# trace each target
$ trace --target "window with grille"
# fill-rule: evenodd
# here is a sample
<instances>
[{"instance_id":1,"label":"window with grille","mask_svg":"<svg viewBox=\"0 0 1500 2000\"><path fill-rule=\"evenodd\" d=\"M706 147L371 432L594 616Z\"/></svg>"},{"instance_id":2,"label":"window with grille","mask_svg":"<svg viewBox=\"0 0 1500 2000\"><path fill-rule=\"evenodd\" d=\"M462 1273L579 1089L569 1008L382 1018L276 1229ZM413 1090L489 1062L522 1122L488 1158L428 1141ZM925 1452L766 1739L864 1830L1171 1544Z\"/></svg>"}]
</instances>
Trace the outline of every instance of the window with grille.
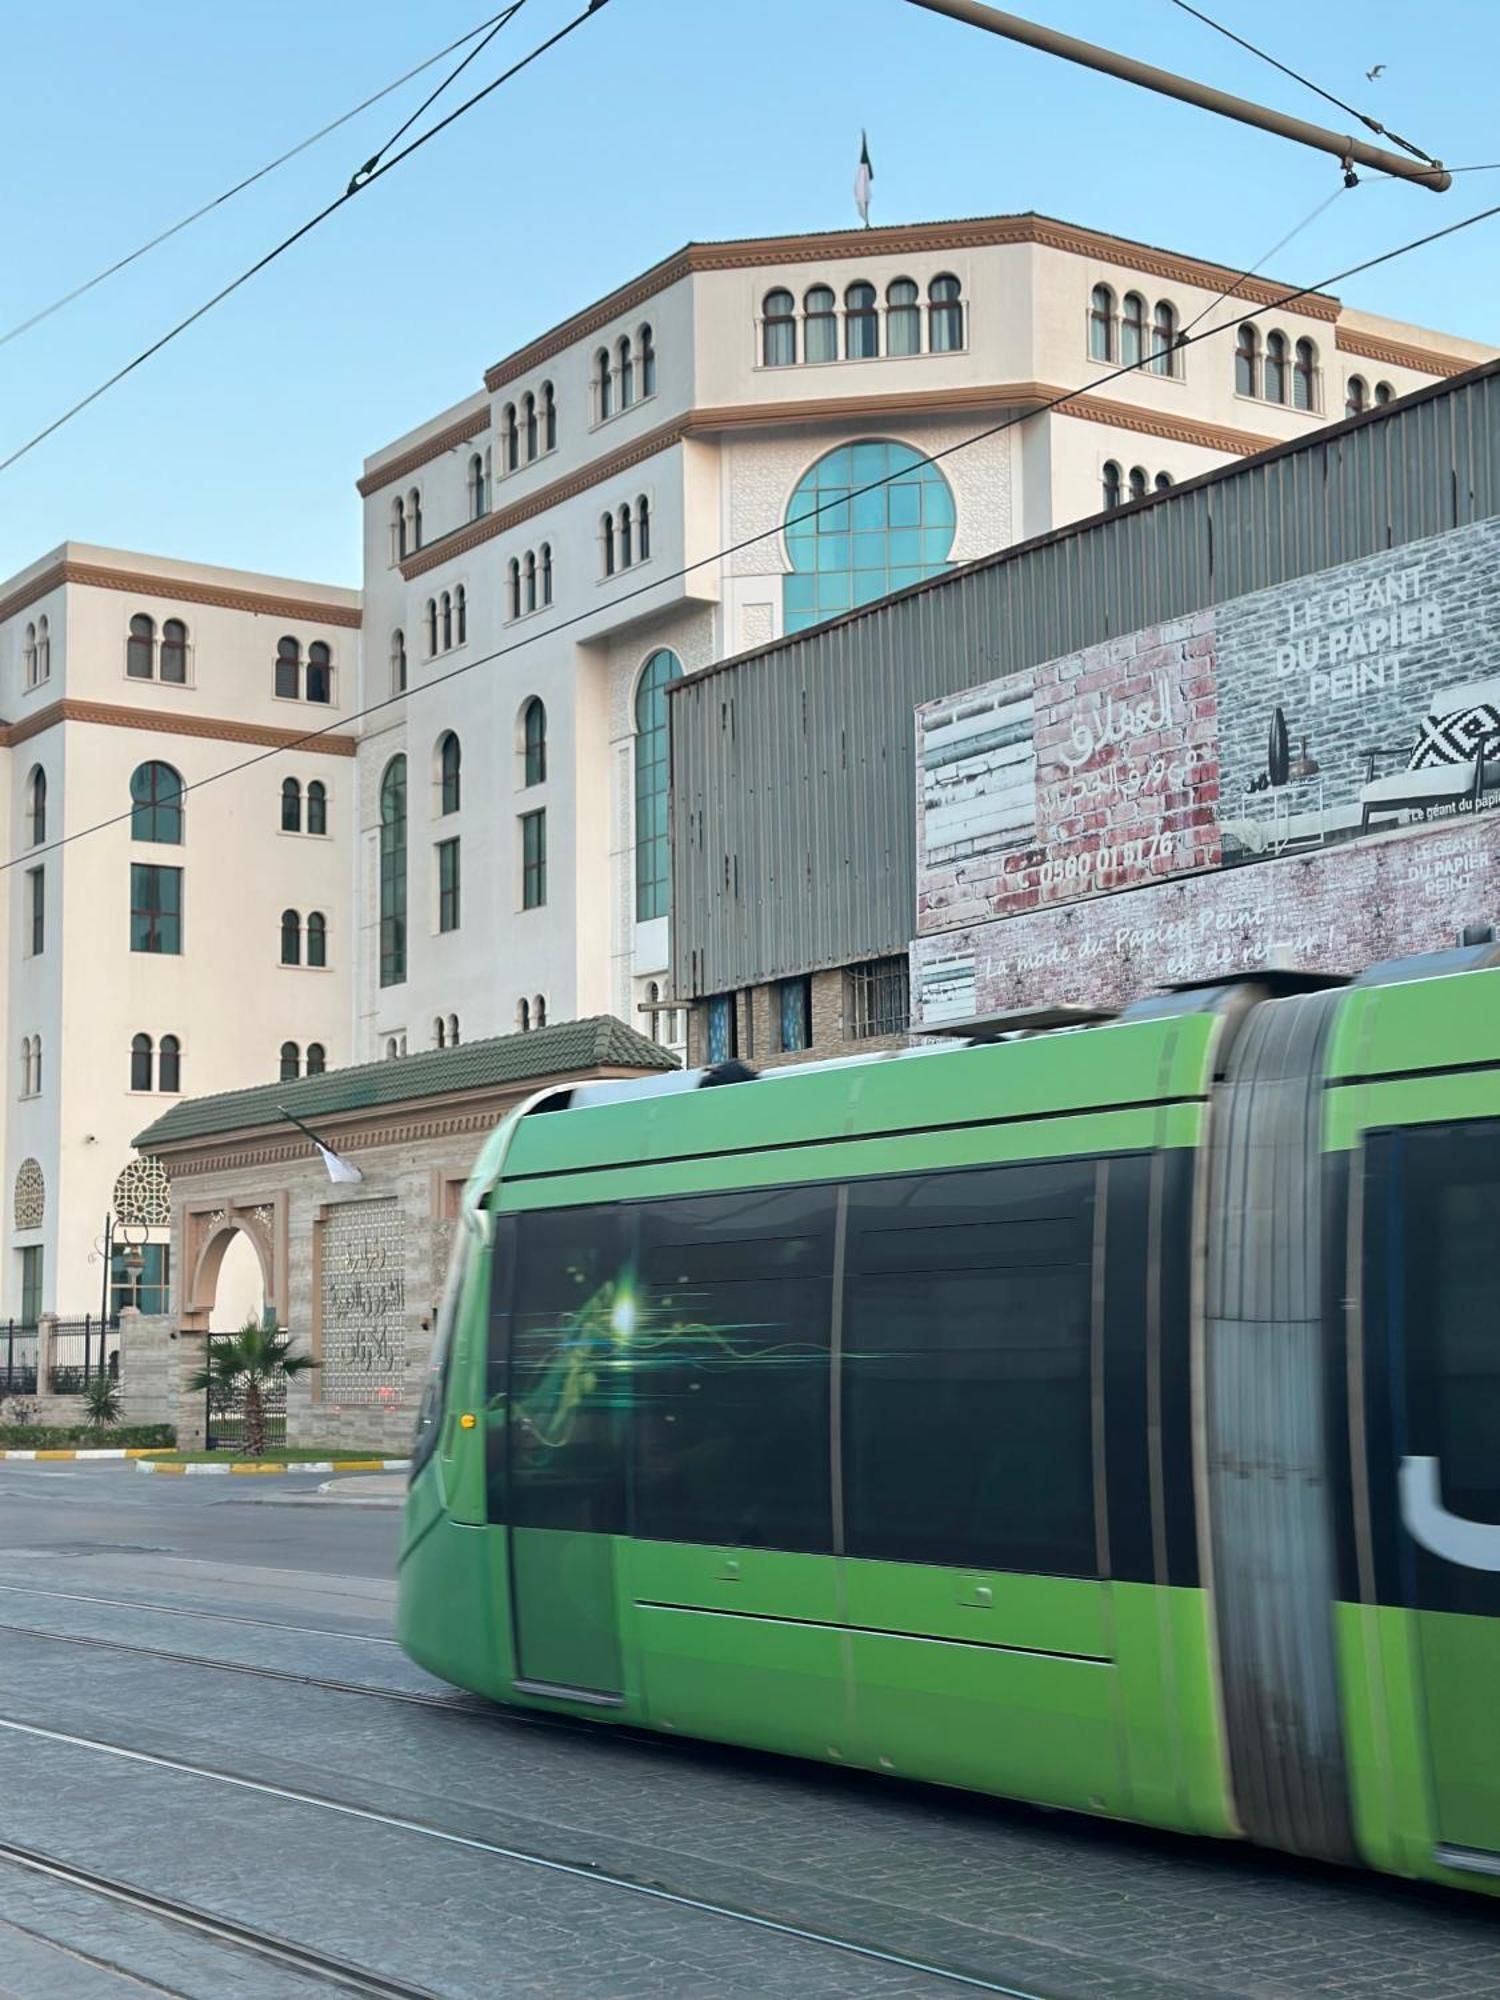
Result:
<instances>
[{"instance_id":1,"label":"window with grille","mask_svg":"<svg viewBox=\"0 0 1500 2000\"><path fill-rule=\"evenodd\" d=\"M872 961L849 967L846 976L846 1019L848 1036L854 1040L903 1033L908 1027L910 1018L908 964L903 956Z\"/></svg>"}]
</instances>

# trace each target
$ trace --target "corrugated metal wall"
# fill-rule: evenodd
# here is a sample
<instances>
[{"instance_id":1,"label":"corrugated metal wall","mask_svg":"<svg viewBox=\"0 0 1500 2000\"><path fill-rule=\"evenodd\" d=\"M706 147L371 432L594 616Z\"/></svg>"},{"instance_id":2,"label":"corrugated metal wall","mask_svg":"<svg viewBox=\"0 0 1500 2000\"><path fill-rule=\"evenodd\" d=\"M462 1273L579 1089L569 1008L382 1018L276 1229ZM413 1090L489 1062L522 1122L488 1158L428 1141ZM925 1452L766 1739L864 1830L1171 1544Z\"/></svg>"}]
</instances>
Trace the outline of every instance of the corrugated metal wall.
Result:
<instances>
[{"instance_id":1,"label":"corrugated metal wall","mask_svg":"<svg viewBox=\"0 0 1500 2000\"><path fill-rule=\"evenodd\" d=\"M914 930L915 708L920 703L1160 621L1500 513L1500 362L1250 463L1216 472L1147 503L1004 553L950 578L685 681L672 694L673 989L690 998L905 949Z\"/></svg>"}]
</instances>

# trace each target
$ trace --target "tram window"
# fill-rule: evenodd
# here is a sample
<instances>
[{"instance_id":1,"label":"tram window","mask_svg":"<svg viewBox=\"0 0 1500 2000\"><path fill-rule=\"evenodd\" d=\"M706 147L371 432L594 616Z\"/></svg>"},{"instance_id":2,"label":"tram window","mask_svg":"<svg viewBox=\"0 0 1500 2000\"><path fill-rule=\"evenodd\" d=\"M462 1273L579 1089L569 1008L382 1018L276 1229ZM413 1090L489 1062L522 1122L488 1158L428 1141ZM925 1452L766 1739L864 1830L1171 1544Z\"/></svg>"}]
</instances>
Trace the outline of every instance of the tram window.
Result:
<instances>
[{"instance_id":1,"label":"tram window","mask_svg":"<svg viewBox=\"0 0 1500 2000\"><path fill-rule=\"evenodd\" d=\"M834 1195L826 1187L748 1192L651 1204L640 1212L638 1298L630 1338L634 1416L634 1532L642 1538L811 1551L832 1549L829 1473L829 1371Z\"/></svg>"},{"instance_id":2,"label":"tram window","mask_svg":"<svg viewBox=\"0 0 1500 2000\"><path fill-rule=\"evenodd\" d=\"M844 1332L844 1448L846 1539L851 1556L1080 1575L1096 1574L1091 1434L1092 1164L1057 1163L856 1183L850 1190Z\"/></svg>"}]
</instances>

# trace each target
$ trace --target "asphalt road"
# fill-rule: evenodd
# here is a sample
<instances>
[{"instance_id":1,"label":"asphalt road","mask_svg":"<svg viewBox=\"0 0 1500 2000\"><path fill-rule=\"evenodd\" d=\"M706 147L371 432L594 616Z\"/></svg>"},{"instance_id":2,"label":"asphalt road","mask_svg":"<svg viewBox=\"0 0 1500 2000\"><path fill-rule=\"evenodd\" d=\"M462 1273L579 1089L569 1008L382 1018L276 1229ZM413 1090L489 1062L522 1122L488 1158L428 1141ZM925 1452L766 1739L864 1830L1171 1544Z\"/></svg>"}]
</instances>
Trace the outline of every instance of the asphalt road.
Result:
<instances>
[{"instance_id":1,"label":"asphalt road","mask_svg":"<svg viewBox=\"0 0 1500 2000\"><path fill-rule=\"evenodd\" d=\"M291 1964L266 1955L278 1942L444 2000L520 1995L559 2000L714 2000L717 1995L878 2000L999 1992L1062 2000L1268 2000L1380 1995L1385 2000L1500 2000L1500 1909L1486 1902L769 1758L498 1713L434 1684L390 1643L396 1514L286 1501L317 1481L147 1478L127 1466L0 1465L0 1994L17 2000L286 1999L354 1990L315 1956ZM182 1907L249 1931L227 1938L184 1926Z\"/></svg>"}]
</instances>

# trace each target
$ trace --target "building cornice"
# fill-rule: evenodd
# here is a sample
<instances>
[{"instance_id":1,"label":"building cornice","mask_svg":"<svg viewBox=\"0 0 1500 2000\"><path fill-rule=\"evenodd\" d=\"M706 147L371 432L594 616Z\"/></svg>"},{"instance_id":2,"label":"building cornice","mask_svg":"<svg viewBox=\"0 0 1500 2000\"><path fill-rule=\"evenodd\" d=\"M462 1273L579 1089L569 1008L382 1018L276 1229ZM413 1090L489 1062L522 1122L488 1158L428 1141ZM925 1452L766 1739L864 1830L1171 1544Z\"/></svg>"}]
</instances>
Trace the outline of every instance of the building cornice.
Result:
<instances>
[{"instance_id":1,"label":"building cornice","mask_svg":"<svg viewBox=\"0 0 1500 2000\"><path fill-rule=\"evenodd\" d=\"M132 707L120 704L63 698L11 724L0 724L0 742L8 747L20 744L57 725L70 722L145 731L278 749L298 748L308 754L353 757L357 749L356 737L332 733L323 734L234 721L230 719Z\"/></svg>"},{"instance_id":2,"label":"building cornice","mask_svg":"<svg viewBox=\"0 0 1500 2000\"><path fill-rule=\"evenodd\" d=\"M1102 423L1116 428L1247 457L1272 447L1285 440L1207 422L1148 407L1113 400L1081 392L1056 404L1056 414ZM1322 420L1313 415L1308 428L1318 427ZM1062 391L1045 391L1047 395L1062 395Z\"/></svg>"},{"instance_id":3,"label":"building cornice","mask_svg":"<svg viewBox=\"0 0 1500 2000\"><path fill-rule=\"evenodd\" d=\"M1428 374L1448 378L1463 374L1480 365L1482 361L1362 332L1357 329L1340 325L1335 330L1335 345L1337 350L1390 365L1410 368Z\"/></svg>"},{"instance_id":4,"label":"building cornice","mask_svg":"<svg viewBox=\"0 0 1500 2000\"><path fill-rule=\"evenodd\" d=\"M53 590L66 585L80 585L338 627L358 629L362 621L360 608L167 576L155 571L125 569L64 559L0 600L0 620L10 617Z\"/></svg>"},{"instance_id":5,"label":"building cornice","mask_svg":"<svg viewBox=\"0 0 1500 2000\"><path fill-rule=\"evenodd\" d=\"M397 482L430 461L489 429L491 424L491 407L487 404L480 409L460 419L362 476L356 483L358 492L365 497Z\"/></svg>"}]
</instances>

